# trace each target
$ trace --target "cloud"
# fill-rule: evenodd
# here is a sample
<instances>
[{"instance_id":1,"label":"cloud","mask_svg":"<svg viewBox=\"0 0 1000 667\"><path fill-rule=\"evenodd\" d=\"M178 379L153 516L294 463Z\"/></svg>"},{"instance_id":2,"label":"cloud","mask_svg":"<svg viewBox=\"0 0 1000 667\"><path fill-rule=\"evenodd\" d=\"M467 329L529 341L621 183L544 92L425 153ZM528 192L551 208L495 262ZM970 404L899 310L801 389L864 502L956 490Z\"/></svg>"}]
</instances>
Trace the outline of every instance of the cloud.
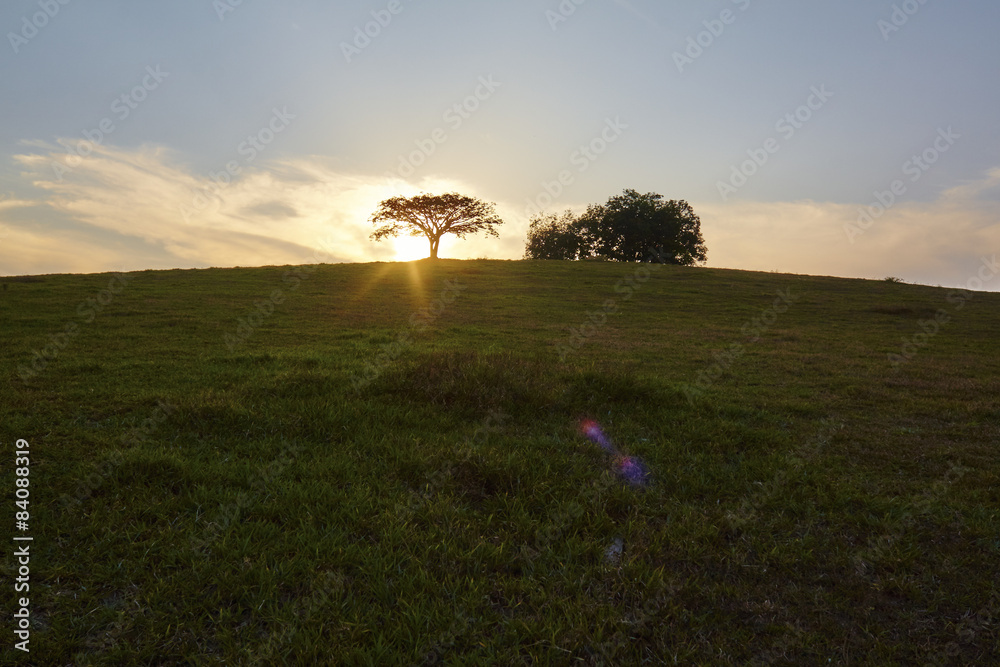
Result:
<instances>
[{"instance_id":1,"label":"cloud","mask_svg":"<svg viewBox=\"0 0 1000 667\"><path fill-rule=\"evenodd\" d=\"M6 229L9 237L0 247L0 266L22 272L49 270L56 261L65 262L63 271L103 271L121 268L112 247L129 242L142 242L158 260L156 265L183 267L269 265L392 259L392 244L375 244L368 239L371 229L368 218L381 199L397 194L414 194L419 191L469 190L462 184L429 178L415 184L337 172L321 158L305 157L258 165L244 165L234 178L220 171L211 178L197 176L175 163L170 152L160 146L145 146L131 150L97 145L86 158L72 156L45 142L30 142L35 151L15 156L26 180L47 195L37 200L4 201L0 207L0 236ZM3 214L9 208L35 206L36 220L67 221L67 235L76 237L72 252L66 251L68 237L33 235L28 225ZM126 269L148 268L149 255L143 263ZM35 250L21 254L22 244ZM118 258L129 265L129 256Z\"/></svg>"},{"instance_id":2,"label":"cloud","mask_svg":"<svg viewBox=\"0 0 1000 667\"><path fill-rule=\"evenodd\" d=\"M43 234L36 231L6 224L0 218L0 275L33 275L51 273L80 273L123 269L121 254L115 249L110 249L95 243L84 234L74 231L63 234L56 238L49 233Z\"/></svg>"},{"instance_id":3,"label":"cloud","mask_svg":"<svg viewBox=\"0 0 1000 667\"><path fill-rule=\"evenodd\" d=\"M14 199L10 199L8 195L0 196L0 212L13 209L22 208L29 208L38 205L34 202L29 200Z\"/></svg>"},{"instance_id":4,"label":"cloud","mask_svg":"<svg viewBox=\"0 0 1000 667\"><path fill-rule=\"evenodd\" d=\"M807 274L873 278L895 275L911 282L957 286L965 284L985 257L1000 251L1000 203L995 196L1000 182L1000 169L993 169L978 181L947 190L934 202L899 202L879 216L872 216L870 224L861 214L869 206L815 201L767 202L691 203L701 218L711 266ZM1000 284L986 288L1000 290Z\"/></svg>"},{"instance_id":5,"label":"cloud","mask_svg":"<svg viewBox=\"0 0 1000 667\"><path fill-rule=\"evenodd\" d=\"M276 219L280 219L298 217L299 215L295 208L286 203L278 201L273 201L260 204L244 209L244 214L251 217L257 216Z\"/></svg>"},{"instance_id":6,"label":"cloud","mask_svg":"<svg viewBox=\"0 0 1000 667\"><path fill-rule=\"evenodd\" d=\"M393 243L372 243L369 217L381 200L391 196L456 191L496 202L498 214L506 221L499 239L480 235L461 240L447 235L442 241L441 256L463 258L521 258L528 226L519 203L499 200L465 182L429 176L416 182L338 171L326 157L306 156L242 166L236 177L212 179L189 172L165 147L147 146L131 149L97 145L88 157L75 159L56 146L36 140L22 144L31 150L15 157L26 181L43 194L0 199L0 270L7 273L84 272L176 267L249 266L394 259ZM874 278L896 275L910 282L962 286L984 257L1000 251L1000 171L997 167L975 181L948 189L934 202L898 202L859 233L849 233L867 204L803 201L781 202L694 202L709 251L709 266L794 273ZM552 205L555 212L597 202L569 202Z\"/></svg>"},{"instance_id":7,"label":"cloud","mask_svg":"<svg viewBox=\"0 0 1000 667\"><path fill-rule=\"evenodd\" d=\"M986 177L978 181L955 187L944 192L943 199L959 202L970 202L976 199L993 202L1000 202L1000 168L995 168L988 171Z\"/></svg>"}]
</instances>

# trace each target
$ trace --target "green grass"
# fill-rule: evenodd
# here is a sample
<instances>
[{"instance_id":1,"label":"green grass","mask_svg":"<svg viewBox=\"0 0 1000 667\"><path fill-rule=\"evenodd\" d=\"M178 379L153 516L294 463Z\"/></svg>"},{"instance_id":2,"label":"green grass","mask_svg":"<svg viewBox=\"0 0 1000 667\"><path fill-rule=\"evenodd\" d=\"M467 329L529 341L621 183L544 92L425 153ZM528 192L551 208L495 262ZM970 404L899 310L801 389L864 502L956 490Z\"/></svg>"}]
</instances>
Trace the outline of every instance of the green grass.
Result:
<instances>
[{"instance_id":1,"label":"green grass","mask_svg":"<svg viewBox=\"0 0 1000 667\"><path fill-rule=\"evenodd\" d=\"M13 515L14 440L31 444L31 654L15 651L9 631L1 660L35 665L284 664L713 664L974 664L996 656L1000 413L1000 294L953 292L909 284L698 268L654 267L648 275L616 262L444 261L431 262L135 272L111 294L109 274L0 278L0 326L4 330L1 438L8 452L1 475ZM644 488L627 484L612 471L613 459L579 432L584 418L597 420L617 447L647 463L652 479ZM888 359L942 308L951 317L901 365ZM75 323L41 371L22 380L33 354ZM239 322L269 300L273 311L240 330ZM10 620L18 596L8 589L2 611ZM617 538L623 547L619 558L605 556ZM17 565L9 554L3 566L12 579Z\"/></svg>"}]
</instances>

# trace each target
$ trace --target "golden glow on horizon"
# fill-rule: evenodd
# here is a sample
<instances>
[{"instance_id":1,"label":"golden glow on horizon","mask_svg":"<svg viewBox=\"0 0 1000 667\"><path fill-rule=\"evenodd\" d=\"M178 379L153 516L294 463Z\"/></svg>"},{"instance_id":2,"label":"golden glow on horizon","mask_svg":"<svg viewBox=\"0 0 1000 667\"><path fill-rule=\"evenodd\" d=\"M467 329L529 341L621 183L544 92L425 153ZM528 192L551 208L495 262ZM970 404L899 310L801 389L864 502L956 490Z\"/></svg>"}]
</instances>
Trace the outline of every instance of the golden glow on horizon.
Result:
<instances>
[{"instance_id":1,"label":"golden glow on horizon","mask_svg":"<svg viewBox=\"0 0 1000 667\"><path fill-rule=\"evenodd\" d=\"M415 237L406 235L398 237L393 240L393 247L395 252L394 261L411 261L429 257L430 251L430 244L427 238L423 236Z\"/></svg>"},{"instance_id":2,"label":"golden glow on horizon","mask_svg":"<svg viewBox=\"0 0 1000 667\"><path fill-rule=\"evenodd\" d=\"M0 274L88 273L177 267L298 265L312 263L320 249L337 262L384 262L371 276L372 283L350 298L351 302L372 293L393 264L427 258L430 248L426 238L407 236L373 243L368 218L382 199L400 193L408 197L421 191L477 193L470 185L430 178L413 185L402 181L386 185L385 178L341 172L322 159L300 158L279 163L280 169L248 168L204 207L195 197L208 187L209 180L174 162L168 150L157 147L117 148L105 142L58 180L53 164L66 164L67 154L61 146L36 141L29 152L14 156L24 179L43 195L0 197ZM1000 188L1000 169L992 169L979 179L944 191L933 201L899 201L860 235L849 236L867 202L777 201L692 201L701 219L711 267L876 279L895 274L909 281L953 287L962 286L977 272L985 249L1000 247L1000 203L995 194ZM490 257L519 259L528 227L518 203L500 200L497 208L508 223L497 241L479 234L459 243L452 234L442 237L442 258ZM67 226L57 238L31 218ZM146 249L138 254L125 243L143 243ZM992 291L1000 288L996 279L985 287ZM424 286L430 296L436 288L429 283Z\"/></svg>"}]
</instances>

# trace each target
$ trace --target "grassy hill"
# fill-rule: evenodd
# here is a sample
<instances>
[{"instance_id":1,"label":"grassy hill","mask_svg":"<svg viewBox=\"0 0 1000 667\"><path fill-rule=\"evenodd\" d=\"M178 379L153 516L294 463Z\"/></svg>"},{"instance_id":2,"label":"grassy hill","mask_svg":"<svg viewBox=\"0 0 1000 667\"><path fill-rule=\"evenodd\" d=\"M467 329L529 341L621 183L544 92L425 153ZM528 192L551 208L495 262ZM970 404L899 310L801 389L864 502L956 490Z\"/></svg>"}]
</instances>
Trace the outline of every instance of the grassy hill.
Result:
<instances>
[{"instance_id":1,"label":"grassy hill","mask_svg":"<svg viewBox=\"0 0 1000 667\"><path fill-rule=\"evenodd\" d=\"M997 654L1000 474L1000 295L883 282L723 270L591 262L442 261L430 262L164 271L0 279L0 328L3 332L3 483L14 514L15 440L30 444L30 527L30 554L30 655L15 650L9 631L1 660L40 665L93 664L971 664ZM621 462L580 429L584 420L596 421L619 453L642 461L649 473L641 485L621 476ZM2 611L11 620L19 596L8 588ZM2 562L12 581L18 565L10 554Z\"/></svg>"}]
</instances>

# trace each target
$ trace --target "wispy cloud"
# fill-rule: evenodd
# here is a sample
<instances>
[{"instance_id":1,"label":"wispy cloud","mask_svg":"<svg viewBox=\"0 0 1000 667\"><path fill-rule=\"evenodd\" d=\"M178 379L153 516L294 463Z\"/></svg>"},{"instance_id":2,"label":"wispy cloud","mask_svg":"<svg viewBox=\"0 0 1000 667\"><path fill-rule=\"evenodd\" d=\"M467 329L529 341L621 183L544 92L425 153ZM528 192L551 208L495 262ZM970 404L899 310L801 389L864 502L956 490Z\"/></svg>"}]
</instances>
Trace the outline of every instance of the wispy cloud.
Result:
<instances>
[{"instance_id":1,"label":"wispy cloud","mask_svg":"<svg viewBox=\"0 0 1000 667\"><path fill-rule=\"evenodd\" d=\"M1000 169L993 169L978 181L947 190L934 202L900 202L872 222L862 234L851 237L847 230L856 225L863 205L808 201L768 202L692 203L700 215L712 266L820 275L877 278L894 275L911 282L949 286L963 285L984 256L1000 252L1000 201L996 196L1000 178ZM1000 291L1000 285L987 288Z\"/></svg>"},{"instance_id":2,"label":"wispy cloud","mask_svg":"<svg viewBox=\"0 0 1000 667\"><path fill-rule=\"evenodd\" d=\"M37 142L23 144L31 149L16 157L25 179L41 196L0 199L0 270L6 273L85 272L169 267L244 266L311 263L319 250L328 261L370 261L394 259L394 245L371 243L369 217L382 199L399 194L457 191L497 202L497 211L506 222L500 239L470 237L463 241L445 237L442 256L521 258L528 224L518 203L496 200L464 183L432 176L413 182L376 175L347 174L318 156L287 159L246 168L228 184L214 185L208 176L193 174L165 148L150 145L130 150L104 145L65 172L53 168L68 158L59 146ZM857 221L862 205L813 201L771 202L691 202L701 217L711 266L797 273L876 278L894 275L911 282L961 286L983 257L1000 251L1000 168L988 171L981 179L949 189L933 202L899 202L852 240L845 230ZM561 210L591 201L552 205Z\"/></svg>"},{"instance_id":3,"label":"wispy cloud","mask_svg":"<svg viewBox=\"0 0 1000 667\"><path fill-rule=\"evenodd\" d=\"M989 202L1000 202L1000 167L989 170L985 177L977 181L951 188L944 193L943 199L958 202L970 202L977 199Z\"/></svg>"},{"instance_id":4,"label":"wispy cloud","mask_svg":"<svg viewBox=\"0 0 1000 667\"><path fill-rule=\"evenodd\" d=\"M22 199L7 201L0 208L0 227L13 231L0 247L0 264L9 273L45 271L52 264L79 271L109 270L108 259L116 254L111 248L127 239L140 241L161 258L158 265L187 267L309 263L317 250L323 250L328 261L368 261L393 258L392 244L375 245L367 238L371 230L367 220L379 201L391 195L464 188L459 184L429 178L416 184L386 182L385 178L350 175L335 171L320 158L297 158L246 170L227 184L219 185L210 178L194 175L174 161L169 151L156 145L130 150L98 145L89 157L72 161L56 146L33 142L34 151L15 156L30 184L46 194L36 201ZM69 220L69 230L60 238L32 233L25 224L3 216L4 210L33 205L38 219ZM67 236L75 236L85 242L67 245ZM71 263L59 265L69 256L76 257ZM37 252L24 253L26 245Z\"/></svg>"}]
</instances>

